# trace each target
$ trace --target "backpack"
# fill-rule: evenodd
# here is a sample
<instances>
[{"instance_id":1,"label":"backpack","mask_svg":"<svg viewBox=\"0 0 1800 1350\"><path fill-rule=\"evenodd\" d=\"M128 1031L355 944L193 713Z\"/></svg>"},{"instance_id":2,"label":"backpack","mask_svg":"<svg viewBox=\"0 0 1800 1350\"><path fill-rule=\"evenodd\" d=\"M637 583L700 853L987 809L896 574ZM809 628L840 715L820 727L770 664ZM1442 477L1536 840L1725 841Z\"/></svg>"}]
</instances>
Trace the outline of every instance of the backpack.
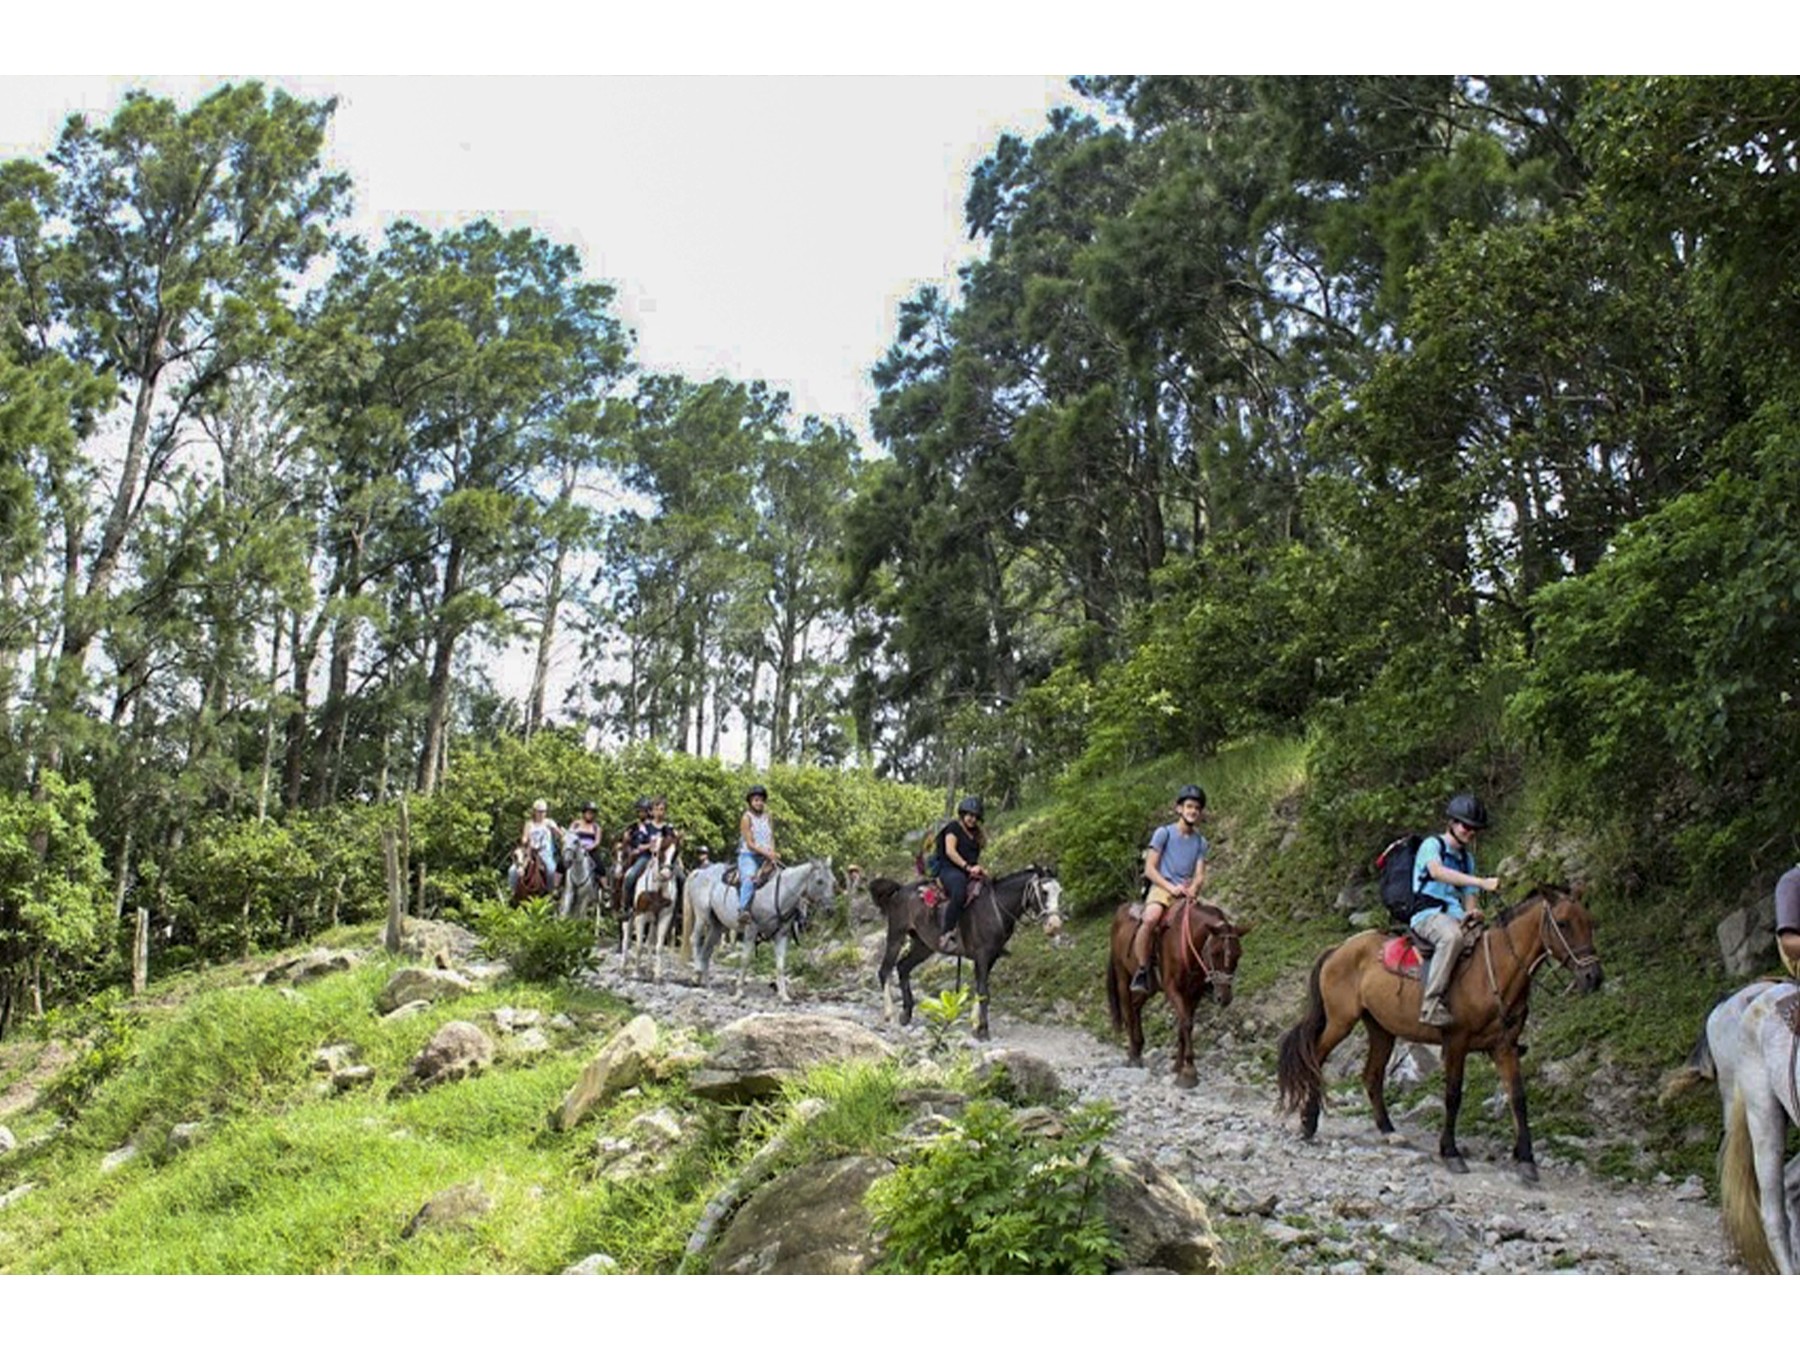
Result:
<instances>
[{"instance_id":1,"label":"backpack","mask_svg":"<svg viewBox=\"0 0 1800 1350\"><path fill-rule=\"evenodd\" d=\"M941 863L938 847L938 839L944 829L954 821L952 817L941 818L922 834L920 852L915 858L915 866L918 874L929 880L934 880L939 876Z\"/></svg>"},{"instance_id":2,"label":"backpack","mask_svg":"<svg viewBox=\"0 0 1800 1350\"><path fill-rule=\"evenodd\" d=\"M1422 909L1439 903L1418 893L1415 887L1416 854L1424 839L1420 834L1406 834L1387 845L1374 860L1382 901L1391 917L1404 926Z\"/></svg>"}]
</instances>

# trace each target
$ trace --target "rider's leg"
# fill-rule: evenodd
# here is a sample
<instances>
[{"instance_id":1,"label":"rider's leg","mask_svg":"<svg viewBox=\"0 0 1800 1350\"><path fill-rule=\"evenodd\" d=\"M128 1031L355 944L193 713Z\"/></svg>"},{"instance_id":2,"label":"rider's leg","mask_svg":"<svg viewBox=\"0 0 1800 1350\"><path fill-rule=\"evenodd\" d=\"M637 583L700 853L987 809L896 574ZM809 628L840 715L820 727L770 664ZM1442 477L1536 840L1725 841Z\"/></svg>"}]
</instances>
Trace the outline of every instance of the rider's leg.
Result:
<instances>
[{"instance_id":1,"label":"rider's leg","mask_svg":"<svg viewBox=\"0 0 1800 1350\"><path fill-rule=\"evenodd\" d=\"M637 883L649 862L648 855L641 855L628 866L624 875L624 890L628 901L635 893Z\"/></svg>"},{"instance_id":2,"label":"rider's leg","mask_svg":"<svg viewBox=\"0 0 1800 1350\"><path fill-rule=\"evenodd\" d=\"M946 866L941 870L938 880L945 893L940 920L941 930L940 949L949 954L961 954L962 948L956 929L966 904L969 881L967 874L953 867Z\"/></svg>"},{"instance_id":3,"label":"rider's leg","mask_svg":"<svg viewBox=\"0 0 1800 1350\"><path fill-rule=\"evenodd\" d=\"M1134 938L1133 951L1136 966L1130 985L1130 991L1134 993L1148 992L1151 946L1155 933L1168 905L1174 898L1166 890L1153 886L1144 907L1143 915Z\"/></svg>"},{"instance_id":4,"label":"rider's leg","mask_svg":"<svg viewBox=\"0 0 1800 1350\"><path fill-rule=\"evenodd\" d=\"M755 889L755 875L758 868L759 856L747 850L740 850L738 857L739 883L739 911L740 917L749 911Z\"/></svg>"},{"instance_id":5,"label":"rider's leg","mask_svg":"<svg viewBox=\"0 0 1800 1350\"><path fill-rule=\"evenodd\" d=\"M1415 939L1430 949L1430 957L1424 980L1421 1005L1421 1020L1430 1026L1448 1026L1454 1020L1443 1000L1461 948L1462 929L1461 922L1440 910L1414 922Z\"/></svg>"}]
</instances>

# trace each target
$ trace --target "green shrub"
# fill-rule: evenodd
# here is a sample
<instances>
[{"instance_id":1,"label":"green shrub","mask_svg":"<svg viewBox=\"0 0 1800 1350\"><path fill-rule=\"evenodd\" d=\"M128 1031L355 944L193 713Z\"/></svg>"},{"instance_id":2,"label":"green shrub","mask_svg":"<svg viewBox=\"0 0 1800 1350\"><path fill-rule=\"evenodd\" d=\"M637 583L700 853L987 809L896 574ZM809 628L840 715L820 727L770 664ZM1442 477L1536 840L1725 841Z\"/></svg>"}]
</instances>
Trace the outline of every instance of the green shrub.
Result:
<instances>
[{"instance_id":1,"label":"green shrub","mask_svg":"<svg viewBox=\"0 0 1800 1350\"><path fill-rule=\"evenodd\" d=\"M1027 1133L1010 1110L996 1101L972 1101L955 1127L919 1147L911 1159L871 1188L867 1205L886 1235L883 1269L895 1272L947 1274L1101 1274L1121 1250L1104 1217L1104 1196L1107 1172L1102 1145L1112 1126L1111 1109L1100 1105L1072 1113L1060 1138Z\"/></svg>"},{"instance_id":2,"label":"green shrub","mask_svg":"<svg viewBox=\"0 0 1800 1350\"><path fill-rule=\"evenodd\" d=\"M529 981L569 980L599 964L591 925L584 919L557 917L551 896L538 896L515 906L502 900L476 909L473 918L484 952L507 963L516 977Z\"/></svg>"},{"instance_id":3,"label":"green shrub","mask_svg":"<svg viewBox=\"0 0 1800 1350\"><path fill-rule=\"evenodd\" d=\"M139 1019L121 1007L118 991L106 991L76 1013L65 1017L53 1017L56 1023L70 1022L72 1031L84 1041L76 1055L45 1088L42 1101L59 1115L72 1118L79 1113L101 1085L109 1081L134 1060L138 1047Z\"/></svg>"}]
</instances>

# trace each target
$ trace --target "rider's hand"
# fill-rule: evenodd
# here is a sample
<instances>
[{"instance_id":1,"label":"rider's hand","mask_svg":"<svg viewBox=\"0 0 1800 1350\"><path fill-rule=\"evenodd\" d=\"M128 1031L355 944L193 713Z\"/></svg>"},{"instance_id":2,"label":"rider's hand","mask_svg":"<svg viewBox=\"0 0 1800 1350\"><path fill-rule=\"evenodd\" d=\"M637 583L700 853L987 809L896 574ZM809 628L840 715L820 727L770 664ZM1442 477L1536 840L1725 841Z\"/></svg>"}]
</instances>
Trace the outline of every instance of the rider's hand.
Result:
<instances>
[{"instance_id":1,"label":"rider's hand","mask_svg":"<svg viewBox=\"0 0 1800 1350\"><path fill-rule=\"evenodd\" d=\"M1500 884L1500 880L1498 876L1493 876L1480 879L1480 884L1482 889L1490 893L1498 892Z\"/></svg>"}]
</instances>

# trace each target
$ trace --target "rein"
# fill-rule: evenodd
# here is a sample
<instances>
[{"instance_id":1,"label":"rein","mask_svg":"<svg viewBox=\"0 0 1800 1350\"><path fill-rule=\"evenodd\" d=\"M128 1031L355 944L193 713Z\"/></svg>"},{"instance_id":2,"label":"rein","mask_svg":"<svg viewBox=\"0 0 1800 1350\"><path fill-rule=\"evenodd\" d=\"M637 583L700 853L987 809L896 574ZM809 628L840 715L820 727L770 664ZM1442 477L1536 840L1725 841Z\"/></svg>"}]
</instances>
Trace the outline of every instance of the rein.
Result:
<instances>
[{"instance_id":1,"label":"rein","mask_svg":"<svg viewBox=\"0 0 1800 1350\"><path fill-rule=\"evenodd\" d=\"M1204 943L1197 946L1194 942L1191 918L1197 903L1191 899L1185 899L1182 904L1183 912L1181 927L1183 941L1186 950L1205 978L1206 984L1228 986L1233 983L1234 973L1215 969L1207 964L1204 955Z\"/></svg>"},{"instance_id":2,"label":"rein","mask_svg":"<svg viewBox=\"0 0 1800 1350\"><path fill-rule=\"evenodd\" d=\"M1591 946L1579 953L1562 933L1561 926L1552 917L1553 902L1541 893L1536 900L1542 906L1539 925L1540 951L1525 969L1523 987L1527 990L1538 968L1553 956L1570 971L1570 983L1564 991L1565 996L1574 992L1581 974L1586 968L1600 963ZM1494 925L1483 928L1481 945L1490 988L1495 998L1497 1011L1503 1020L1507 1010L1495 969L1491 941ZM1498 926L1516 967L1525 965L1512 939L1509 923ZM1551 934L1561 949L1560 954L1553 950Z\"/></svg>"}]
</instances>

